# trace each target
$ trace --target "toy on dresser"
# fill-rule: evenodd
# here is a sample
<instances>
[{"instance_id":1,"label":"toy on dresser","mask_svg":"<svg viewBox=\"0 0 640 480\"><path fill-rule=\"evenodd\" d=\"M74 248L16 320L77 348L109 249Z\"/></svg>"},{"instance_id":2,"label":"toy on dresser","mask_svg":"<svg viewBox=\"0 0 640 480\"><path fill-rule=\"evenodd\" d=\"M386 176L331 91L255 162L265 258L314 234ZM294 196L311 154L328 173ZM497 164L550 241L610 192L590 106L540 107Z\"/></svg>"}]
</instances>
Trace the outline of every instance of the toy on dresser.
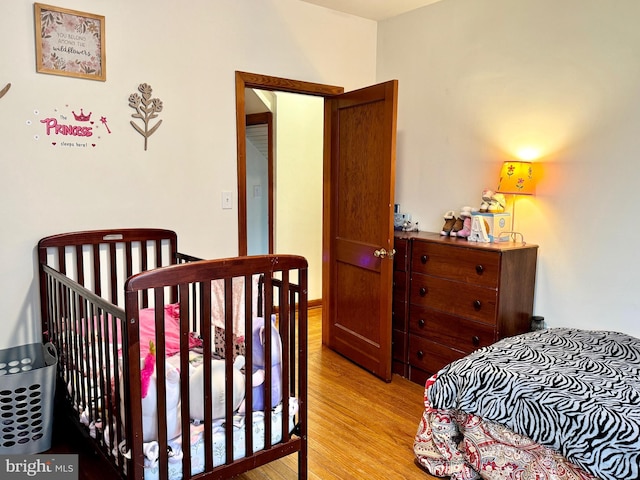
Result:
<instances>
[{"instance_id":1,"label":"toy on dresser","mask_svg":"<svg viewBox=\"0 0 640 480\"><path fill-rule=\"evenodd\" d=\"M445 222L440 233L444 236L448 236L466 238L471 234L471 218L474 210L469 206L465 206L461 209L458 217L455 216L455 212L452 210L447 212L444 216Z\"/></svg>"},{"instance_id":2,"label":"toy on dresser","mask_svg":"<svg viewBox=\"0 0 640 480\"><path fill-rule=\"evenodd\" d=\"M497 193L492 190L488 189L484 189L482 193L482 202L479 211L482 213L501 213L505 211L506 201L504 195L500 193Z\"/></svg>"},{"instance_id":3,"label":"toy on dresser","mask_svg":"<svg viewBox=\"0 0 640 480\"><path fill-rule=\"evenodd\" d=\"M444 223L440 235L465 238L470 241L481 242L487 242L501 240L503 237L494 235L494 231L499 229L490 228L496 219L503 228L504 218L510 214L504 213L506 203L504 195L489 189L484 189L482 193L482 202L479 209L466 206L462 207L457 218L453 209L444 214ZM488 219L482 218L482 216L491 217Z\"/></svg>"},{"instance_id":4,"label":"toy on dresser","mask_svg":"<svg viewBox=\"0 0 640 480\"><path fill-rule=\"evenodd\" d=\"M480 242L484 243L505 241L509 241L509 230L508 221L510 214L504 212L506 204L504 195L485 188L482 193L482 203L479 212L474 213L471 224L471 233L468 238L469 241Z\"/></svg>"}]
</instances>

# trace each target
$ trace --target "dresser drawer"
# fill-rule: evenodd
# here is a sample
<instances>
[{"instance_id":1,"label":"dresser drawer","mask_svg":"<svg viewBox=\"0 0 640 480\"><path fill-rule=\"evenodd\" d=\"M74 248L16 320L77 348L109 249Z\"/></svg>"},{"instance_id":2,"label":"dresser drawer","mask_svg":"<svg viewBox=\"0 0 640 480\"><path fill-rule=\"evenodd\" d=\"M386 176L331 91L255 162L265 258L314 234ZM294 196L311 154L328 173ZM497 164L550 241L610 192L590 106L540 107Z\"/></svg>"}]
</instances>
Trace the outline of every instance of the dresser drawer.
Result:
<instances>
[{"instance_id":1,"label":"dresser drawer","mask_svg":"<svg viewBox=\"0 0 640 480\"><path fill-rule=\"evenodd\" d=\"M497 288L500 268L500 252L445 245L439 245L431 242L417 241L413 243L411 271L484 286L488 287Z\"/></svg>"},{"instance_id":2,"label":"dresser drawer","mask_svg":"<svg viewBox=\"0 0 640 480\"><path fill-rule=\"evenodd\" d=\"M424 307L428 307L481 322L492 324L496 323L497 290L466 283L456 282L426 275L414 274L411 281L410 303Z\"/></svg>"},{"instance_id":3,"label":"dresser drawer","mask_svg":"<svg viewBox=\"0 0 640 480\"><path fill-rule=\"evenodd\" d=\"M428 340L422 337L415 335L410 335L409 340L409 364L432 374L437 372L446 365L465 356L465 352L460 351Z\"/></svg>"},{"instance_id":4,"label":"dresser drawer","mask_svg":"<svg viewBox=\"0 0 640 480\"><path fill-rule=\"evenodd\" d=\"M407 345L406 332L398 331L394 329L392 332L392 340L393 344L392 353L392 358L399 361L406 362L407 360Z\"/></svg>"},{"instance_id":5,"label":"dresser drawer","mask_svg":"<svg viewBox=\"0 0 640 480\"><path fill-rule=\"evenodd\" d=\"M408 268L408 240L399 238L394 238L394 248L396 252L393 258L394 268L395 271L401 271L405 272Z\"/></svg>"},{"instance_id":6,"label":"dresser drawer","mask_svg":"<svg viewBox=\"0 0 640 480\"><path fill-rule=\"evenodd\" d=\"M441 344L449 346L455 349L470 353L479 348L490 345L495 342L495 326L473 321L415 305L411 305L410 310L409 330L412 335L419 335Z\"/></svg>"},{"instance_id":7,"label":"dresser drawer","mask_svg":"<svg viewBox=\"0 0 640 480\"><path fill-rule=\"evenodd\" d=\"M392 328L398 330L407 331L406 319L407 307L407 303L402 301L396 301L394 298L392 309Z\"/></svg>"},{"instance_id":8,"label":"dresser drawer","mask_svg":"<svg viewBox=\"0 0 640 480\"><path fill-rule=\"evenodd\" d=\"M407 288L407 273L405 272L393 271L393 297L394 301L396 300L406 302L408 293Z\"/></svg>"}]
</instances>

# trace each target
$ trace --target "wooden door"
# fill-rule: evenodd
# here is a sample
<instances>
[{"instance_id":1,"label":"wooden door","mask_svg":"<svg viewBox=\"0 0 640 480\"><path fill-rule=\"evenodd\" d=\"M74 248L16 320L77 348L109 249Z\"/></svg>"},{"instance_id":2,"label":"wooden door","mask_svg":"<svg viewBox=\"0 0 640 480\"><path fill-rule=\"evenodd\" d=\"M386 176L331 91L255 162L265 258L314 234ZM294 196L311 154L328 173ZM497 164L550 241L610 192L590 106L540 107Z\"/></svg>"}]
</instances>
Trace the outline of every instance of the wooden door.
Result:
<instances>
[{"instance_id":1,"label":"wooden door","mask_svg":"<svg viewBox=\"0 0 640 480\"><path fill-rule=\"evenodd\" d=\"M393 256L393 211L395 176L396 122L398 84L396 80L325 99L325 126L324 165L325 190L323 251L325 258L323 265L323 295L325 303L323 314L323 343L386 381L391 381L391 323Z\"/></svg>"}]
</instances>

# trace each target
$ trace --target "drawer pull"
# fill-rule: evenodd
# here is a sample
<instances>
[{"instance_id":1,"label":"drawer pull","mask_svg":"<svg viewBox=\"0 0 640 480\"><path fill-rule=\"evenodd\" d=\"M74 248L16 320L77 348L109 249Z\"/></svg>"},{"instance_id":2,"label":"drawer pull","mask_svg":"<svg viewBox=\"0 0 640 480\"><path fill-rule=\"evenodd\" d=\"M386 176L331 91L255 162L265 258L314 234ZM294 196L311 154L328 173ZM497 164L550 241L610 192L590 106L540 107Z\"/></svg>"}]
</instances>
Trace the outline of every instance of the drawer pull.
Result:
<instances>
[{"instance_id":1,"label":"drawer pull","mask_svg":"<svg viewBox=\"0 0 640 480\"><path fill-rule=\"evenodd\" d=\"M472 338L472 342L475 347L478 347L480 344L480 340L478 336L473 336Z\"/></svg>"},{"instance_id":2,"label":"drawer pull","mask_svg":"<svg viewBox=\"0 0 640 480\"><path fill-rule=\"evenodd\" d=\"M484 269L483 265L479 264L475 267L477 275L482 275L484 271Z\"/></svg>"},{"instance_id":3,"label":"drawer pull","mask_svg":"<svg viewBox=\"0 0 640 480\"><path fill-rule=\"evenodd\" d=\"M422 359L424 356L424 352L421 350L420 349L417 353L417 355L418 359Z\"/></svg>"},{"instance_id":4,"label":"drawer pull","mask_svg":"<svg viewBox=\"0 0 640 480\"><path fill-rule=\"evenodd\" d=\"M429 256L427 255L422 255L421 258L421 262L422 264L426 264L428 262L429 258Z\"/></svg>"},{"instance_id":5,"label":"drawer pull","mask_svg":"<svg viewBox=\"0 0 640 480\"><path fill-rule=\"evenodd\" d=\"M420 287L419 291L419 295L423 297L428 293L428 291L426 287Z\"/></svg>"},{"instance_id":6,"label":"drawer pull","mask_svg":"<svg viewBox=\"0 0 640 480\"><path fill-rule=\"evenodd\" d=\"M419 327L423 328L424 327L426 323L424 319L419 319L418 323Z\"/></svg>"},{"instance_id":7,"label":"drawer pull","mask_svg":"<svg viewBox=\"0 0 640 480\"><path fill-rule=\"evenodd\" d=\"M481 309L482 305L481 301L480 300L476 300L473 302L473 306L474 310L479 311Z\"/></svg>"}]
</instances>

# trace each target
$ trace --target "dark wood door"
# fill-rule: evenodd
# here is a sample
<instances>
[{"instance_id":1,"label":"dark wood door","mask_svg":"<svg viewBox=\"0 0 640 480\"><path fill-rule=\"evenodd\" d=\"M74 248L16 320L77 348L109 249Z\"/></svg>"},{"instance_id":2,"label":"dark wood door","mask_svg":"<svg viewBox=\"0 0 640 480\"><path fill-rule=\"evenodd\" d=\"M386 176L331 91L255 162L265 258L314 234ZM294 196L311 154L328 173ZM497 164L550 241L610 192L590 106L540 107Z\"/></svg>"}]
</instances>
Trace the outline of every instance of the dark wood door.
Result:
<instances>
[{"instance_id":1,"label":"dark wood door","mask_svg":"<svg viewBox=\"0 0 640 480\"><path fill-rule=\"evenodd\" d=\"M386 381L391 381L391 325L393 254L393 211L395 176L396 122L398 84L395 80L325 99L325 183L324 228L323 249L325 257L323 275L323 294L325 301L323 316L323 343Z\"/></svg>"}]
</instances>

